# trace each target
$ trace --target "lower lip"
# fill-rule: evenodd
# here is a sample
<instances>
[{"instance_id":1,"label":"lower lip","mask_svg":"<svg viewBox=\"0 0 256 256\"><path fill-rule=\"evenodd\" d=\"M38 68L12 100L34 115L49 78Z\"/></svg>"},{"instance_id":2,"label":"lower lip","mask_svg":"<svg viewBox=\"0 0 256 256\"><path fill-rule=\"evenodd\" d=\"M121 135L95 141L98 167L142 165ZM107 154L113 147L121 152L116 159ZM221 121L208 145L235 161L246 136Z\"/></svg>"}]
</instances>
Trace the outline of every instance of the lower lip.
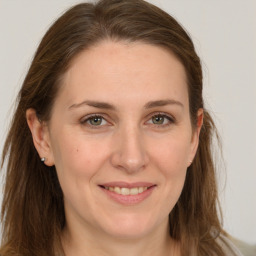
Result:
<instances>
[{"instance_id":1,"label":"lower lip","mask_svg":"<svg viewBox=\"0 0 256 256\"><path fill-rule=\"evenodd\" d=\"M118 194L109 190L100 187L107 196L113 200L123 205L134 205L140 203L150 196L156 186L152 186L143 192L139 194L135 195L126 195Z\"/></svg>"}]
</instances>

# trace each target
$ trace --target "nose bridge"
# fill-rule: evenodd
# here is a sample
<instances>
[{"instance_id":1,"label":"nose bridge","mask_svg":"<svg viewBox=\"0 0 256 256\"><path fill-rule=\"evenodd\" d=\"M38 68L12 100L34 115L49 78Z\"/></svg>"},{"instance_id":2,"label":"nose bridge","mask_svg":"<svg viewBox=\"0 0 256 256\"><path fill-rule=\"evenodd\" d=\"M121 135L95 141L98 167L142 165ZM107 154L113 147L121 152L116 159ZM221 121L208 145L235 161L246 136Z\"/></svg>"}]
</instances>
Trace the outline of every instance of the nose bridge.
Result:
<instances>
[{"instance_id":1,"label":"nose bridge","mask_svg":"<svg viewBox=\"0 0 256 256\"><path fill-rule=\"evenodd\" d=\"M139 126L133 123L125 124L121 126L115 136L117 136L116 140L115 140L117 144L113 153L112 162L115 166L126 171L130 173L136 172L144 168L147 163L147 158L144 141L143 134Z\"/></svg>"}]
</instances>

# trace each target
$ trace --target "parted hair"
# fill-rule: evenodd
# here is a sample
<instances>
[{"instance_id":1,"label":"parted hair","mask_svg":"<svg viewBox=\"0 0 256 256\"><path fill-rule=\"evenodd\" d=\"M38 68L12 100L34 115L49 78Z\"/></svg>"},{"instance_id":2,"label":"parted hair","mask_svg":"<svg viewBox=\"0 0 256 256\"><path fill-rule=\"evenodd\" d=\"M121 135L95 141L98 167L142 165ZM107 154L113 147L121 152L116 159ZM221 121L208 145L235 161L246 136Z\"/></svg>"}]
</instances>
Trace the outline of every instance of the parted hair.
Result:
<instances>
[{"instance_id":1,"label":"parted hair","mask_svg":"<svg viewBox=\"0 0 256 256\"><path fill-rule=\"evenodd\" d=\"M57 19L45 34L37 50L17 98L17 105L3 150L2 159L2 166L5 182L1 215L3 228L0 255L5 256L48 256L63 255L61 240L61 234L65 224L65 216L62 191L58 179L55 168L46 166L42 163L34 146L29 128L26 121L26 110L30 108L35 109L39 119L46 122L50 120L52 107L61 85L62 77L68 69L72 60L84 50L104 40L135 42L141 42L164 48L175 54L184 67L186 72L191 122L194 128L197 124L197 112L199 108L204 108L204 119L199 140L199 146L194 161L188 169L183 191L177 203L169 215L169 228L171 237L180 242L182 256L192 255L192 247L196 256L215 255L224 256L222 249L219 245L216 238L224 233L221 224L221 218L218 201L215 167L212 154L212 139L215 132L214 122L204 106L202 95L202 70L200 60L196 52L191 38L181 25L171 16L157 7L143 0L102 0L95 3L82 3L72 7Z\"/></svg>"}]
</instances>

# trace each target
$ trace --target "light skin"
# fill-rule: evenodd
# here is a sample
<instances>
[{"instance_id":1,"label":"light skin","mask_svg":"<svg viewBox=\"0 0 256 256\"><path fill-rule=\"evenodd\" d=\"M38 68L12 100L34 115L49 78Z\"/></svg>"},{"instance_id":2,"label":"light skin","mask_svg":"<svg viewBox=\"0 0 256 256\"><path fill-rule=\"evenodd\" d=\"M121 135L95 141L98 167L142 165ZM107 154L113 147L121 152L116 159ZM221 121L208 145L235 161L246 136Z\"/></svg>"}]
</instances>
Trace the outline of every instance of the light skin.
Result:
<instances>
[{"instance_id":1,"label":"light skin","mask_svg":"<svg viewBox=\"0 0 256 256\"><path fill-rule=\"evenodd\" d=\"M53 106L51 118L47 123L38 121L34 109L27 110L27 119L33 138L34 143L40 157L46 157L45 164L49 166L55 165L64 196L64 204L67 224L63 233L63 245L68 256L96 255L134 255L179 255L178 243L169 237L168 216L179 198L183 187L187 169L194 157L198 146L198 140L203 118L203 111L199 109L197 127L192 127L190 119L188 93L184 67L174 55L162 48L147 44L104 41L80 53L72 62L70 68L65 75L58 95ZM123 182L130 184L139 182L152 184L151 192L146 198L134 203L121 203L113 199L101 184Z\"/></svg>"}]
</instances>

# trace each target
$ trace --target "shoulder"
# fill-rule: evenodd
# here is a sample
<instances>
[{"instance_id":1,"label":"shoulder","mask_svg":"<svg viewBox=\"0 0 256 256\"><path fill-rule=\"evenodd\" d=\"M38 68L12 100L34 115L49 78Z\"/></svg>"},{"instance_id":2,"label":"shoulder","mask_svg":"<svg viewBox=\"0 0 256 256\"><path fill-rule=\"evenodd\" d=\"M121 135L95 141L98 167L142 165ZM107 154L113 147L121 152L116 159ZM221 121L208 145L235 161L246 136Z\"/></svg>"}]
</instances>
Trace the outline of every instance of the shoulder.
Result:
<instances>
[{"instance_id":1,"label":"shoulder","mask_svg":"<svg viewBox=\"0 0 256 256\"><path fill-rule=\"evenodd\" d=\"M217 238L217 241L219 245L220 245L227 256L244 256L235 245L228 237L221 235Z\"/></svg>"}]
</instances>

